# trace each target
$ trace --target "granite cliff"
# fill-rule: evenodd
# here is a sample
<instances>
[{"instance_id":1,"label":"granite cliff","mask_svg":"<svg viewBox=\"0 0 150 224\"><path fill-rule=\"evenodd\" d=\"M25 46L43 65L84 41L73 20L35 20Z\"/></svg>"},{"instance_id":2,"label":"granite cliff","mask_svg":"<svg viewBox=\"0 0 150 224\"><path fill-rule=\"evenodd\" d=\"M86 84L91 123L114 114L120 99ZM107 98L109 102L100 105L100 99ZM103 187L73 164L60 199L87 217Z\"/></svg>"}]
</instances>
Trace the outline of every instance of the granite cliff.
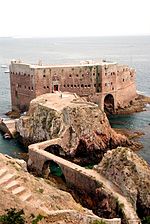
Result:
<instances>
[{"instance_id":1,"label":"granite cliff","mask_svg":"<svg viewBox=\"0 0 150 224\"><path fill-rule=\"evenodd\" d=\"M98 172L106 177L116 185L119 187L122 192L122 193L131 203L140 218L142 218L150 215L150 168L148 164L141 158L138 155L128 148L119 147L117 148L107 152L104 156L102 160L99 165L98 164L95 168Z\"/></svg>"},{"instance_id":2,"label":"granite cliff","mask_svg":"<svg viewBox=\"0 0 150 224\"><path fill-rule=\"evenodd\" d=\"M55 145L61 146L61 150L67 155L78 158L85 158L94 162L98 159L101 159L104 153L109 149L116 148L118 145L123 146L131 144L126 137L122 135L118 134L111 128L108 120L104 112L101 111L96 104L90 103L83 99L78 97L74 94L62 93L64 94L55 93L57 94L46 94L42 95L31 101L30 107L29 111L27 115L20 118L16 123L16 129L20 134L22 138L24 143L28 145L32 143L35 143L52 139L55 140ZM57 139L59 139L59 144L58 144Z\"/></svg>"}]
</instances>

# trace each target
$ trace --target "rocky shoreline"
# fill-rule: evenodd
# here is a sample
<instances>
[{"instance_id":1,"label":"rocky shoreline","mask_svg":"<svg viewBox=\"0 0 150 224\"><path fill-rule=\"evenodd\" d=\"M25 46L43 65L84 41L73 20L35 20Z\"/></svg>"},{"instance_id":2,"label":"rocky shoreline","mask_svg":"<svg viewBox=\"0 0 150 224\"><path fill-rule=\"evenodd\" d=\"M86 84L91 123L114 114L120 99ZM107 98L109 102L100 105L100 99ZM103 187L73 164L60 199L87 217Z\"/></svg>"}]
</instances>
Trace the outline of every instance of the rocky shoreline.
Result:
<instances>
[{"instance_id":1,"label":"rocky shoreline","mask_svg":"<svg viewBox=\"0 0 150 224\"><path fill-rule=\"evenodd\" d=\"M129 106L127 106L123 108L118 108L115 112L115 114L132 114L137 112L141 112L146 110L146 105L149 104L150 104L150 97L148 96L146 96L138 94L136 98L134 99L136 100L131 101Z\"/></svg>"}]
</instances>

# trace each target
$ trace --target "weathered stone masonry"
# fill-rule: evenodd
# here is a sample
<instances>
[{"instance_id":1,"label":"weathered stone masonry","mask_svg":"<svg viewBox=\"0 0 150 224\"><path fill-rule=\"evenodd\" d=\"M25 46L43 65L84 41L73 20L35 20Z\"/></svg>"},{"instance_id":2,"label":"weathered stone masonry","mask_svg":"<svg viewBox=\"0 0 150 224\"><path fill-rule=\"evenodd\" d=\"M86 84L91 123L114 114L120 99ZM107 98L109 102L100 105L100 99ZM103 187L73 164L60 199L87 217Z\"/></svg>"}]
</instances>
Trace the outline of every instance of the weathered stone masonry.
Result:
<instances>
[{"instance_id":1,"label":"weathered stone masonry","mask_svg":"<svg viewBox=\"0 0 150 224\"><path fill-rule=\"evenodd\" d=\"M42 94L47 93L51 93L55 91L70 92L77 93L78 95L88 97L88 99L98 104L103 111L104 107L104 104L111 103L115 111L119 107L124 107L128 105L136 96L135 75L135 70L124 65L118 65L117 63L105 62L96 63L88 61L84 63L76 65L64 65L46 66L25 64L19 61L12 61L10 65L10 81L11 87L12 109L19 109L24 111L28 109L30 101L34 98Z\"/></svg>"}]
</instances>

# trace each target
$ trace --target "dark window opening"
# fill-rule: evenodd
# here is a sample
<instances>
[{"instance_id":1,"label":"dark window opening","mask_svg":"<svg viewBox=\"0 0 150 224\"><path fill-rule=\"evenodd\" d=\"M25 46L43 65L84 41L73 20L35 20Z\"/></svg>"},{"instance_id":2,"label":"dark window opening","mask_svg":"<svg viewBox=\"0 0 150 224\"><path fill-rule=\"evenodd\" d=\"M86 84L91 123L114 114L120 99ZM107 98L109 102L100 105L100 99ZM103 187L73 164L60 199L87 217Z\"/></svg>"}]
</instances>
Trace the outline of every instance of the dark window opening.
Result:
<instances>
[{"instance_id":1,"label":"dark window opening","mask_svg":"<svg viewBox=\"0 0 150 224\"><path fill-rule=\"evenodd\" d=\"M73 85L70 86L73 87Z\"/></svg>"},{"instance_id":2,"label":"dark window opening","mask_svg":"<svg viewBox=\"0 0 150 224\"><path fill-rule=\"evenodd\" d=\"M69 87L69 84L66 86Z\"/></svg>"},{"instance_id":3,"label":"dark window opening","mask_svg":"<svg viewBox=\"0 0 150 224\"><path fill-rule=\"evenodd\" d=\"M66 85L63 86L66 87Z\"/></svg>"},{"instance_id":4,"label":"dark window opening","mask_svg":"<svg viewBox=\"0 0 150 224\"><path fill-rule=\"evenodd\" d=\"M43 77L46 77L44 74Z\"/></svg>"},{"instance_id":5,"label":"dark window opening","mask_svg":"<svg viewBox=\"0 0 150 224\"><path fill-rule=\"evenodd\" d=\"M76 87L76 85L73 86Z\"/></svg>"},{"instance_id":6,"label":"dark window opening","mask_svg":"<svg viewBox=\"0 0 150 224\"><path fill-rule=\"evenodd\" d=\"M75 75L78 77L78 74Z\"/></svg>"},{"instance_id":7,"label":"dark window opening","mask_svg":"<svg viewBox=\"0 0 150 224\"><path fill-rule=\"evenodd\" d=\"M44 86L44 89L46 89L46 86Z\"/></svg>"},{"instance_id":8,"label":"dark window opening","mask_svg":"<svg viewBox=\"0 0 150 224\"><path fill-rule=\"evenodd\" d=\"M70 77L72 77L71 73L69 76Z\"/></svg>"},{"instance_id":9,"label":"dark window opening","mask_svg":"<svg viewBox=\"0 0 150 224\"><path fill-rule=\"evenodd\" d=\"M123 83L125 81L123 78Z\"/></svg>"},{"instance_id":10,"label":"dark window opening","mask_svg":"<svg viewBox=\"0 0 150 224\"><path fill-rule=\"evenodd\" d=\"M90 83L88 86L89 87L91 87Z\"/></svg>"},{"instance_id":11,"label":"dark window opening","mask_svg":"<svg viewBox=\"0 0 150 224\"><path fill-rule=\"evenodd\" d=\"M49 86L46 87L49 88Z\"/></svg>"},{"instance_id":12,"label":"dark window opening","mask_svg":"<svg viewBox=\"0 0 150 224\"><path fill-rule=\"evenodd\" d=\"M30 87L27 88L30 90Z\"/></svg>"},{"instance_id":13,"label":"dark window opening","mask_svg":"<svg viewBox=\"0 0 150 224\"><path fill-rule=\"evenodd\" d=\"M93 73L93 76L95 76L95 73Z\"/></svg>"},{"instance_id":14,"label":"dark window opening","mask_svg":"<svg viewBox=\"0 0 150 224\"><path fill-rule=\"evenodd\" d=\"M81 83L81 87L84 87L83 83L82 85Z\"/></svg>"}]
</instances>

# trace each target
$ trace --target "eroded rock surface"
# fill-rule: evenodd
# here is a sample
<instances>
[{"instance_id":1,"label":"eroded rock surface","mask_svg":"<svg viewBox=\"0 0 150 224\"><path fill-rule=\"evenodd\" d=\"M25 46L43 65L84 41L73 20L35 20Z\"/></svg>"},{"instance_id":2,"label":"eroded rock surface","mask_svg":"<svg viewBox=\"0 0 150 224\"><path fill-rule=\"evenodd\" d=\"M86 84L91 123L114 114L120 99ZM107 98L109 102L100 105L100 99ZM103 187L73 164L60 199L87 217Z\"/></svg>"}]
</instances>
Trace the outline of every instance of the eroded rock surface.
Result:
<instances>
[{"instance_id":1,"label":"eroded rock surface","mask_svg":"<svg viewBox=\"0 0 150 224\"><path fill-rule=\"evenodd\" d=\"M45 94L34 99L31 103L29 111L28 116L21 117L17 122L16 126L18 131L26 144L30 144L52 139L61 139L61 146L64 152L73 156L80 157L89 157L91 161L98 157L101 158L104 153L109 149L115 148L119 145L128 145L129 143L128 139L125 136L118 134L111 128L105 113L100 110L96 104L90 103L80 98L73 94L64 93L60 95L60 93L54 94Z\"/></svg>"},{"instance_id":2,"label":"eroded rock surface","mask_svg":"<svg viewBox=\"0 0 150 224\"><path fill-rule=\"evenodd\" d=\"M135 210L138 214L140 218L150 215L150 168L148 164L141 158L138 155L128 148L119 147L117 148L107 152L104 156L102 160L99 165L95 167L97 171L105 176L111 181L119 187L124 195L125 195L132 204Z\"/></svg>"}]
</instances>

